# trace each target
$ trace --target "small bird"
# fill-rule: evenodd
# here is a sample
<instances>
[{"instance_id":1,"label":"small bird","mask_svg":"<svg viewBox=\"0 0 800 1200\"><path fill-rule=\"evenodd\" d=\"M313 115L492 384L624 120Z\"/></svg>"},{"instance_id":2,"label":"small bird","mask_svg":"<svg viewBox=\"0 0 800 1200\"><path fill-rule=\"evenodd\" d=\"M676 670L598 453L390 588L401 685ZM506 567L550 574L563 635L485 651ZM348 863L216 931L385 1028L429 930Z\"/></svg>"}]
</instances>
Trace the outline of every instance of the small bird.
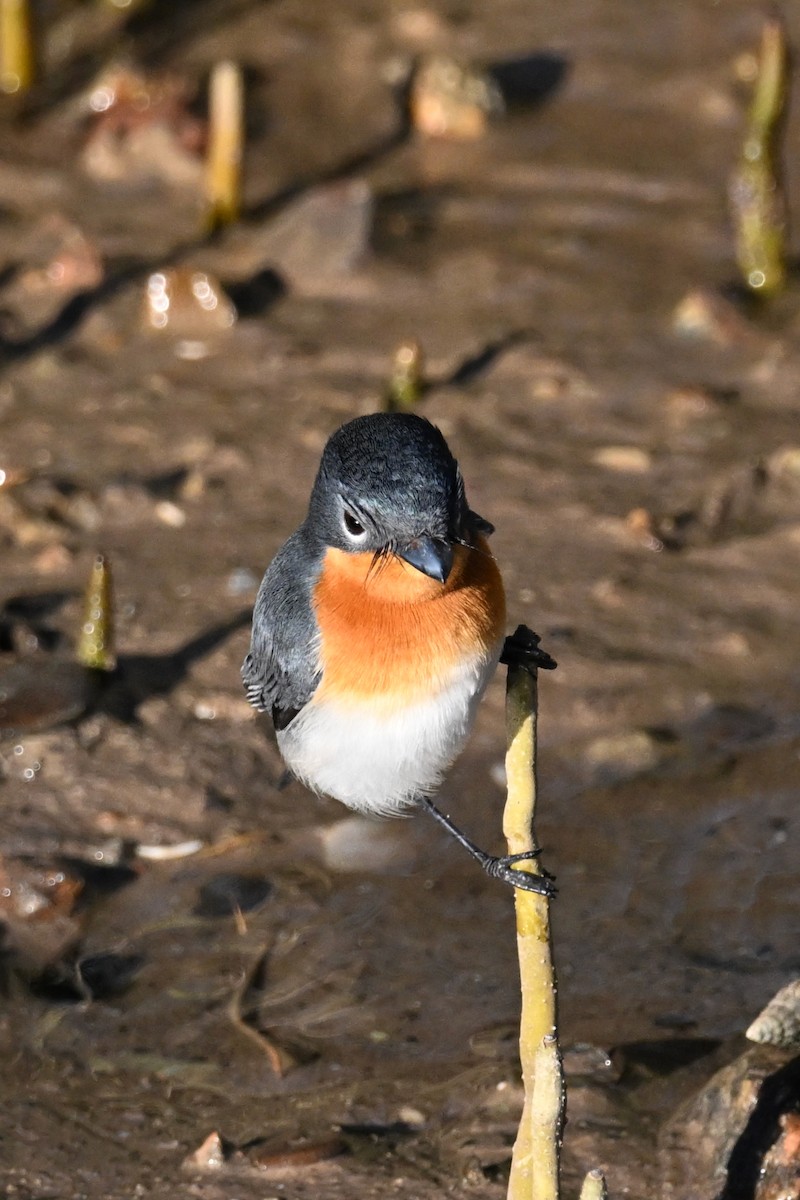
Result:
<instances>
[{"instance_id":1,"label":"small bird","mask_svg":"<svg viewBox=\"0 0 800 1200\"><path fill-rule=\"evenodd\" d=\"M469 508L459 467L438 427L414 413L380 413L354 419L335 431L325 446L305 521L280 549L264 575L254 608L251 644L241 670L248 698L257 710L271 715L280 751L293 774L312 789L369 815L399 815L417 803L427 809L493 876L525 890L552 895L550 878L514 868L514 862L533 857L530 853L497 857L480 850L430 800L467 738L479 702L503 652L506 611L502 578L486 540L494 528ZM540 651L532 656L538 666L556 665Z\"/></svg>"}]
</instances>

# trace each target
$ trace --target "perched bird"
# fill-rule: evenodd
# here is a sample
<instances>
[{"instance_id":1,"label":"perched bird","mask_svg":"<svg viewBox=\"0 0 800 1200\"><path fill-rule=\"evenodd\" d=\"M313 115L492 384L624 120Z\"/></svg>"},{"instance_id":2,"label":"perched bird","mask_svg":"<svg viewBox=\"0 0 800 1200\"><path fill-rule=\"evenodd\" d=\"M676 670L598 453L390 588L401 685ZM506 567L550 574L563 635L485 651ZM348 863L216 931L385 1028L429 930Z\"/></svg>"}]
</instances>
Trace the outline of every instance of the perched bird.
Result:
<instances>
[{"instance_id":1,"label":"perched bird","mask_svg":"<svg viewBox=\"0 0 800 1200\"><path fill-rule=\"evenodd\" d=\"M531 854L495 857L477 848L430 799L467 738L481 697L503 651L506 613L502 580L486 539L494 528L469 508L459 467L439 429L414 413L381 413L354 419L334 433L325 446L305 521L279 551L265 573L255 604L250 649L241 668L248 699L255 708L271 715L281 753L292 773L309 787L367 814L397 815L416 803L422 805L494 876L527 890L551 895L549 879L514 868L514 862ZM539 651L537 665L555 665Z\"/></svg>"}]
</instances>

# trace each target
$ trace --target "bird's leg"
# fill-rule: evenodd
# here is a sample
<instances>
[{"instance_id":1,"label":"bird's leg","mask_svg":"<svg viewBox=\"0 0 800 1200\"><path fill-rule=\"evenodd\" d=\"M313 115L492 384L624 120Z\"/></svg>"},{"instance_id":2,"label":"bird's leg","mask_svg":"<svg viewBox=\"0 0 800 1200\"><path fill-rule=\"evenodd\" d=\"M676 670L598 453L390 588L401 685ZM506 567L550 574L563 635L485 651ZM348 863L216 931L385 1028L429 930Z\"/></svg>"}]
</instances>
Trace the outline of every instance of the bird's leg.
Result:
<instances>
[{"instance_id":1,"label":"bird's leg","mask_svg":"<svg viewBox=\"0 0 800 1200\"><path fill-rule=\"evenodd\" d=\"M428 797L422 795L418 800L434 818L440 824L471 854L491 877L499 879L517 888L550 897L555 895L556 889L550 876L544 875L537 875L513 868L514 863L535 858L539 850L533 850L511 855L493 856L482 850L466 837L450 819L436 807Z\"/></svg>"}]
</instances>

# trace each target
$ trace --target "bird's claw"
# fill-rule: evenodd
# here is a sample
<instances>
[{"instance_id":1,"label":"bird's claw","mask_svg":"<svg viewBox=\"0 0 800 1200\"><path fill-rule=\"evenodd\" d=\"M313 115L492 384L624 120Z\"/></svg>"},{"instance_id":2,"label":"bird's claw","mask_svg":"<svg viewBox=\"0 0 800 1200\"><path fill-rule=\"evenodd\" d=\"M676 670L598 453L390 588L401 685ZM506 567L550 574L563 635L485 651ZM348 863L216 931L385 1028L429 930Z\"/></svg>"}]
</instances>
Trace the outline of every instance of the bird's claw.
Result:
<instances>
[{"instance_id":1,"label":"bird's claw","mask_svg":"<svg viewBox=\"0 0 800 1200\"><path fill-rule=\"evenodd\" d=\"M513 634L506 638L500 660L504 665L521 667L528 670L544 669L549 670L555 669L557 665L556 661L545 651L540 648L540 637L524 625L519 625Z\"/></svg>"},{"instance_id":2,"label":"bird's claw","mask_svg":"<svg viewBox=\"0 0 800 1200\"><path fill-rule=\"evenodd\" d=\"M502 856L500 861L507 865L515 863L519 861L528 861L532 859L538 859L542 852L540 847L536 847L520 853ZM547 880L554 881L555 877L546 869L540 865L539 870L540 876Z\"/></svg>"},{"instance_id":3,"label":"bird's claw","mask_svg":"<svg viewBox=\"0 0 800 1200\"><path fill-rule=\"evenodd\" d=\"M534 858L539 854L539 850L504 856L487 856L481 863L489 876L507 883L514 887L550 898L556 897L557 891L552 876L545 872L538 874L515 869L513 863Z\"/></svg>"}]
</instances>

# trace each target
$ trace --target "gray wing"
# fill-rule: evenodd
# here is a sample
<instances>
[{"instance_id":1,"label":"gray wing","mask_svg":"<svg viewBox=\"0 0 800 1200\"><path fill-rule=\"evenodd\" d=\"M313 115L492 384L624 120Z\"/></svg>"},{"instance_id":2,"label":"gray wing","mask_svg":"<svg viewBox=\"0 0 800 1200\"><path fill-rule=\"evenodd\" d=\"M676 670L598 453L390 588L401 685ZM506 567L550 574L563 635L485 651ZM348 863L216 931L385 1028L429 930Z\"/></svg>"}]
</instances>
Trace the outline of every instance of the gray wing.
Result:
<instances>
[{"instance_id":1,"label":"gray wing","mask_svg":"<svg viewBox=\"0 0 800 1200\"><path fill-rule=\"evenodd\" d=\"M297 531L285 544L267 569L258 593L254 609L250 649L242 665L242 676L248 700L258 711L270 713L276 730L284 729L311 698L321 678L318 662L318 630L311 604L312 589L321 565Z\"/></svg>"}]
</instances>

